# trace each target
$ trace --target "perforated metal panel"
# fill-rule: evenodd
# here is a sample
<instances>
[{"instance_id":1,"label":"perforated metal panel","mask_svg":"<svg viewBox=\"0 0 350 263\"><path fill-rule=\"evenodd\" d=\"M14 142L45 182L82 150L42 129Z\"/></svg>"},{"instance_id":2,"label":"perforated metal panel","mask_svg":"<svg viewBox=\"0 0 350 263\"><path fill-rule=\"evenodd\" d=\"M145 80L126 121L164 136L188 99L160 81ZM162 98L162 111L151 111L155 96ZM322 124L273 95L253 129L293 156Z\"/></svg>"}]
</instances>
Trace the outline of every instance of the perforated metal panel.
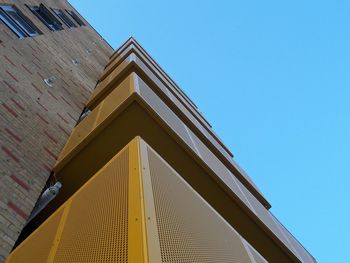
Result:
<instances>
[{"instance_id":1,"label":"perforated metal panel","mask_svg":"<svg viewBox=\"0 0 350 263\"><path fill-rule=\"evenodd\" d=\"M63 212L64 207L62 207L54 214L38 229L32 235L30 240L26 240L18 247L12 253L8 259L6 263L26 263L30 262L41 263L46 263L48 259L57 231Z\"/></svg>"},{"instance_id":2,"label":"perforated metal panel","mask_svg":"<svg viewBox=\"0 0 350 263\"><path fill-rule=\"evenodd\" d=\"M155 203L155 207L159 237L161 252L162 262L176 263L187 262L220 262L227 263L232 262L236 263L251 262L248 254L242 242L241 238L235 230L218 214L169 166L152 150L148 147L148 153L150 172Z\"/></svg>"},{"instance_id":3,"label":"perforated metal panel","mask_svg":"<svg viewBox=\"0 0 350 263\"><path fill-rule=\"evenodd\" d=\"M20 263L63 262L67 263L80 262L128 262L128 247L129 241L128 237L129 191L129 146L127 146L110 161L85 184L69 199L65 203L57 212L50 217L11 254L8 263Z\"/></svg>"},{"instance_id":4,"label":"perforated metal panel","mask_svg":"<svg viewBox=\"0 0 350 263\"><path fill-rule=\"evenodd\" d=\"M99 107L98 107L93 111L86 117L73 129L71 134L66 143L57 160L57 162L61 161L62 159L76 147L77 147L82 140L90 133L93 128L96 121L99 110Z\"/></svg>"},{"instance_id":5,"label":"perforated metal panel","mask_svg":"<svg viewBox=\"0 0 350 263\"><path fill-rule=\"evenodd\" d=\"M289 249L301 260L305 260L310 261L311 258L305 250L304 248L301 254L295 247L298 243L290 241L291 235L288 239L288 234L281 228L278 225L273 219L270 213L240 181L236 179L232 173L227 168L207 147L191 130L187 128L171 110L150 90L145 87L140 85L140 90L141 94L148 104L149 103L157 113L172 129L174 131L193 149L212 171L240 198L251 211L256 214L259 219L273 232L285 246ZM184 128L185 126L186 136L184 133Z\"/></svg>"},{"instance_id":6,"label":"perforated metal panel","mask_svg":"<svg viewBox=\"0 0 350 263\"><path fill-rule=\"evenodd\" d=\"M194 146L187 132L185 125L177 116L174 112L170 110L164 102L149 88L147 86L139 77L137 77L139 84L140 95L152 108L167 124L176 133L193 149Z\"/></svg>"},{"instance_id":7,"label":"perforated metal panel","mask_svg":"<svg viewBox=\"0 0 350 263\"><path fill-rule=\"evenodd\" d=\"M133 90L131 83L132 79L132 75L131 75L118 85L116 89L111 92L107 98L103 101L86 117L74 128L69 138L56 163L56 166L67 156L80 144L103 122L129 97Z\"/></svg>"},{"instance_id":8,"label":"perforated metal panel","mask_svg":"<svg viewBox=\"0 0 350 263\"><path fill-rule=\"evenodd\" d=\"M205 163L235 194L239 196L244 203L252 210L252 206L242 192L240 188L237 184L237 181L232 173L216 156L213 152L209 150L207 146L176 116L160 99L142 80L139 80L139 85L140 93L142 97L152 108L169 126L176 134L182 138L186 143ZM242 187L244 187L241 183Z\"/></svg>"},{"instance_id":9,"label":"perforated metal panel","mask_svg":"<svg viewBox=\"0 0 350 263\"><path fill-rule=\"evenodd\" d=\"M90 99L87 104L87 106L91 109L92 104L95 104L99 96L104 93L109 91L110 87L114 88L113 85L111 86L111 83L115 83L114 82L118 77L120 74L121 73L120 68L116 68L118 69L112 71L105 79L98 83L90 98ZM128 56L125 60L120 63L124 66L125 66L129 64L131 62L132 58L131 56Z\"/></svg>"},{"instance_id":10,"label":"perforated metal panel","mask_svg":"<svg viewBox=\"0 0 350 263\"><path fill-rule=\"evenodd\" d=\"M237 194L237 187L233 178L234 176L232 173L204 143L199 139L197 135L192 132L176 115L140 78L139 83L140 94L142 97L152 108L168 125L181 139L185 141L188 146L193 149L193 150L206 164L231 190ZM247 201L244 198L243 201ZM246 205L249 207L249 204Z\"/></svg>"},{"instance_id":11,"label":"perforated metal panel","mask_svg":"<svg viewBox=\"0 0 350 263\"><path fill-rule=\"evenodd\" d=\"M247 207L251 209L266 226L292 251L298 256L298 254L292 243L287 239L285 235L272 219L268 211L247 189L228 169L207 147L164 103L154 92L145 85L142 85L142 82L139 78L139 86L140 94L142 97L162 119L162 120L166 122L173 131L185 141L187 145L193 149L206 164L230 189L245 203Z\"/></svg>"},{"instance_id":12,"label":"perforated metal panel","mask_svg":"<svg viewBox=\"0 0 350 263\"><path fill-rule=\"evenodd\" d=\"M98 122L95 124L98 125L104 120L120 105L129 97L133 90L133 86L132 84L133 78L131 73L127 78L126 78L117 86L116 87L103 102L103 106L101 107L100 114L98 118Z\"/></svg>"},{"instance_id":13,"label":"perforated metal panel","mask_svg":"<svg viewBox=\"0 0 350 263\"><path fill-rule=\"evenodd\" d=\"M127 262L128 248L128 188L129 160L128 150L126 149L98 175L78 192L78 194L73 198L58 248L54 260L56 262Z\"/></svg>"}]
</instances>

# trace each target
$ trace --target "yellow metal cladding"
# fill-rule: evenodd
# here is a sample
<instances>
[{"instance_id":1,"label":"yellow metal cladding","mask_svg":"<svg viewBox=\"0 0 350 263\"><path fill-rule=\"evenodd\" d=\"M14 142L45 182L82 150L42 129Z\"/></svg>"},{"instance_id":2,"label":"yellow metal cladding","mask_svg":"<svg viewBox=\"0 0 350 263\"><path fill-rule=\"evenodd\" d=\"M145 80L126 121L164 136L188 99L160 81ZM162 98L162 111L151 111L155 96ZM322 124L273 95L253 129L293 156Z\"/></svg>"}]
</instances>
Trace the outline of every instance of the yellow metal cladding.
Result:
<instances>
[{"instance_id":1,"label":"yellow metal cladding","mask_svg":"<svg viewBox=\"0 0 350 263\"><path fill-rule=\"evenodd\" d=\"M110 74L102 81L97 85L90 98L88 104L93 101L102 94L106 92L108 93L110 91L119 83L116 81L120 75L121 71L116 70L111 74ZM128 67L130 61L124 61L123 61L119 64L122 66ZM108 89L105 89L107 83L112 83L112 85L109 85ZM130 57L130 59L131 61L132 57Z\"/></svg>"},{"instance_id":2,"label":"yellow metal cladding","mask_svg":"<svg viewBox=\"0 0 350 263\"><path fill-rule=\"evenodd\" d=\"M137 138L135 138L72 196L29 237L18 247L14 250L8 259L6 263L19 263L64 262L68 263L79 262L148 262L146 241L142 183L140 172L139 144Z\"/></svg>"},{"instance_id":3,"label":"yellow metal cladding","mask_svg":"<svg viewBox=\"0 0 350 263\"><path fill-rule=\"evenodd\" d=\"M133 78L133 74L131 74L126 78L125 78L109 96L102 102L86 117L74 128L64 148L61 152L56 163L56 167L70 152L79 150L79 148L85 145L79 145L83 140L90 136L93 131L98 133L98 129L102 129L104 127L100 127L101 123L106 120L109 116L116 109L134 92Z\"/></svg>"},{"instance_id":4,"label":"yellow metal cladding","mask_svg":"<svg viewBox=\"0 0 350 263\"><path fill-rule=\"evenodd\" d=\"M44 222L36 231L32 233L31 237L23 242L17 247L15 251L11 253L6 262L11 263L13 262L18 263L42 263L49 262L48 259L51 250L55 241L57 230L64 210L64 206L63 206L55 212L50 218L50 219Z\"/></svg>"},{"instance_id":5,"label":"yellow metal cladding","mask_svg":"<svg viewBox=\"0 0 350 263\"><path fill-rule=\"evenodd\" d=\"M41 263L48 262L52 263L117 262L122 263L205 262L246 263L266 262L256 251L250 250L250 245L202 198L151 148L140 137L136 137L122 150L115 156L70 198L9 256L7 263ZM262 259L257 262L254 258Z\"/></svg>"},{"instance_id":6,"label":"yellow metal cladding","mask_svg":"<svg viewBox=\"0 0 350 263\"><path fill-rule=\"evenodd\" d=\"M53 262L127 262L128 228L128 206L127 202L128 196L129 149L125 148L116 158L95 175L93 180L84 185L78 193L71 199L71 204L70 211L64 226L64 230L61 234L61 240L54 258Z\"/></svg>"},{"instance_id":7,"label":"yellow metal cladding","mask_svg":"<svg viewBox=\"0 0 350 263\"><path fill-rule=\"evenodd\" d=\"M155 211L158 229L162 262L172 263L183 262L210 262L245 263L255 262L250 257L243 243L243 238L201 197L182 178L176 171L172 168L153 150L147 146L147 153L154 198Z\"/></svg>"},{"instance_id":8,"label":"yellow metal cladding","mask_svg":"<svg viewBox=\"0 0 350 263\"><path fill-rule=\"evenodd\" d=\"M67 201L63 207L62 217L61 217L56 233L55 238L53 241L50 251L47 261L49 262L53 262L54 258L55 258L58 247L61 241L63 231L65 230L65 225L69 211L71 206L72 201L71 199Z\"/></svg>"}]
</instances>

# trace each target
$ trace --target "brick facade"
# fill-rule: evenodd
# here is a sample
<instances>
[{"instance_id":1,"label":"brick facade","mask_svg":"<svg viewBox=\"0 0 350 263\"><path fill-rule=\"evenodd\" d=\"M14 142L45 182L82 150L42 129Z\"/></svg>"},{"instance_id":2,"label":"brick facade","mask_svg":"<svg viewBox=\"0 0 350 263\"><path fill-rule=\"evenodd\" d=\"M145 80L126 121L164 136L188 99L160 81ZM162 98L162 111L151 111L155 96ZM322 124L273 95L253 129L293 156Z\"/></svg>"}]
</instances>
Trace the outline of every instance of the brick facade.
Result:
<instances>
[{"instance_id":1,"label":"brick facade","mask_svg":"<svg viewBox=\"0 0 350 263\"><path fill-rule=\"evenodd\" d=\"M0 0L0 4L13 4L42 31L42 35L20 39L0 20L0 145L0 260L2 262L13 246L49 177L53 165L78 119L84 106L112 52L112 49L83 18L86 26L69 29L63 24L64 30L52 32L23 4L36 5L42 3L48 7L72 10L79 14L70 4L63 0L30 1ZM50 78L54 80L51 88L43 80Z\"/></svg>"}]
</instances>

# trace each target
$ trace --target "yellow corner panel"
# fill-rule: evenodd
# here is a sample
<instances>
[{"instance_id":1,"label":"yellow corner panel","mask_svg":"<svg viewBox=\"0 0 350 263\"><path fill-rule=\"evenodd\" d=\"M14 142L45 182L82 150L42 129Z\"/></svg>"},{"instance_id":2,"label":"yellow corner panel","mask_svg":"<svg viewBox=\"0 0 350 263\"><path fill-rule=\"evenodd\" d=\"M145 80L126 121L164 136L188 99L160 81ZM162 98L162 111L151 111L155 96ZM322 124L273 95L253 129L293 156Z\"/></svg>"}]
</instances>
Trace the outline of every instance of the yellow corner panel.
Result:
<instances>
[{"instance_id":1,"label":"yellow corner panel","mask_svg":"<svg viewBox=\"0 0 350 263\"><path fill-rule=\"evenodd\" d=\"M250 257L243 243L242 237L188 184L156 153L152 149L148 147L148 157L150 173L153 190L155 210L159 236L160 248L162 262L172 263L185 262L197 262L254 263Z\"/></svg>"},{"instance_id":2,"label":"yellow corner panel","mask_svg":"<svg viewBox=\"0 0 350 263\"><path fill-rule=\"evenodd\" d=\"M50 217L16 249L12 253L8 259L7 263L19 263L66 262L64 263L83 262L144 262L145 253L144 242L144 223L141 201L141 193L138 145L137 140L135 139L111 160L70 198L65 203L57 212Z\"/></svg>"}]
</instances>

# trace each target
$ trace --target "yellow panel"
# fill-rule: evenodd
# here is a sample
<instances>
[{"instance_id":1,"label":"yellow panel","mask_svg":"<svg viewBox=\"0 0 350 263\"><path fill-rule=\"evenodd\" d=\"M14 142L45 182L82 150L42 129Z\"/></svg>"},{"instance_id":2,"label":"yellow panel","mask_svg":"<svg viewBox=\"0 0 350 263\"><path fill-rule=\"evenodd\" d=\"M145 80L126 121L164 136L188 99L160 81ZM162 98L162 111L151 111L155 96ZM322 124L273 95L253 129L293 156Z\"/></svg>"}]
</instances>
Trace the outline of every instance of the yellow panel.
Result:
<instances>
[{"instance_id":1,"label":"yellow panel","mask_svg":"<svg viewBox=\"0 0 350 263\"><path fill-rule=\"evenodd\" d=\"M86 183L70 198L29 237L10 256L8 263L23 263L63 262L67 263L80 262L135 262L139 263L148 262L147 257L146 231L142 181L140 167L139 139L135 138Z\"/></svg>"},{"instance_id":2,"label":"yellow panel","mask_svg":"<svg viewBox=\"0 0 350 263\"><path fill-rule=\"evenodd\" d=\"M134 87L133 84L133 74L135 73L132 73L122 81L118 86L118 87L111 92L108 97L106 97L103 101L104 103L102 108L101 106L101 112L98 119L98 122L95 124L98 125L108 117L115 109L118 106L128 98L132 92Z\"/></svg>"},{"instance_id":3,"label":"yellow panel","mask_svg":"<svg viewBox=\"0 0 350 263\"><path fill-rule=\"evenodd\" d=\"M117 70L112 72L109 76L100 82L98 84L94 90L88 102L87 103L87 107L90 109L94 109L96 106L98 102L96 102L101 94L108 92L116 86L114 85L110 85L112 82L117 84L120 76L120 71ZM120 63L122 67L122 68L128 65L129 61L128 60Z\"/></svg>"},{"instance_id":4,"label":"yellow panel","mask_svg":"<svg viewBox=\"0 0 350 263\"><path fill-rule=\"evenodd\" d=\"M202 198L167 164L152 150L149 147L148 154L151 178L155 203L155 207L158 229L162 262L172 263L185 262L199 262L248 263L252 262L239 234Z\"/></svg>"},{"instance_id":5,"label":"yellow panel","mask_svg":"<svg viewBox=\"0 0 350 263\"><path fill-rule=\"evenodd\" d=\"M26 240L19 246L13 251L7 260L7 263L43 263L47 262L50 251L53 246L57 230L63 213L64 205L55 213L44 223Z\"/></svg>"},{"instance_id":6,"label":"yellow panel","mask_svg":"<svg viewBox=\"0 0 350 263\"><path fill-rule=\"evenodd\" d=\"M55 165L54 169L57 173L58 168L63 164L63 160L71 153L74 151L78 151L78 147L85 147L81 143L85 140L87 143L87 138L92 135L93 132L97 132L97 129L101 129L104 127L101 126L102 122L107 125L109 121L105 121L110 115L114 114L116 110L121 110L121 108L118 108L131 94L133 91L133 83L132 81L134 73L131 73L128 77L123 80L113 92L103 101L86 117L74 128L70 137L60 155Z\"/></svg>"},{"instance_id":7,"label":"yellow panel","mask_svg":"<svg viewBox=\"0 0 350 263\"><path fill-rule=\"evenodd\" d=\"M57 251L53 262L128 262L128 186L129 160L128 149L126 149L88 183L81 188L77 194L73 196L70 211L65 224Z\"/></svg>"},{"instance_id":8,"label":"yellow panel","mask_svg":"<svg viewBox=\"0 0 350 263\"><path fill-rule=\"evenodd\" d=\"M86 137L86 135L90 133L93 128L96 121L99 110L99 107L98 107L93 111L86 117L73 129L71 134L59 156L57 160L57 162L58 162L64 158L67 154L81 142L82 138Z\"/></svg>"}]
</instances>

